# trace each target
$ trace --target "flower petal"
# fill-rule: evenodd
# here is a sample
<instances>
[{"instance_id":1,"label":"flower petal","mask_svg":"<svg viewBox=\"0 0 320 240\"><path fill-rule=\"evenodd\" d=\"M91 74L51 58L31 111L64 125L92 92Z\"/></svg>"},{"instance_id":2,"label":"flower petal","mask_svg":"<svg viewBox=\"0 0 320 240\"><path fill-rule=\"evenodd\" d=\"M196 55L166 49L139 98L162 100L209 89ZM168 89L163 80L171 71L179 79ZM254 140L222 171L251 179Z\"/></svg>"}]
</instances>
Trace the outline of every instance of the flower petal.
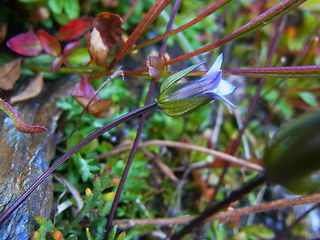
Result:
<instances>
[{"instance_id":1,"label":"flower petal","mask_svg":"<svg viewBox=\"0 0 320 240\"><path fill-rule=\"evenodd\" d=\"M212 77L212 76L216 76L216 73L220 71L221 71L221 67L223 59L223 54L220 54L214 63L209 70L200 80L205 80ZM220 81L220 77L219 79L215 79L216 81L212 87L215 88L219 85Z\"/></svg>"},{"instance_id":2,"label":"flower petal","mask_svg":"<svg viewBox=\"0 0 320 240\"><path fill-rule=\"evenodd\" d=\"M214 98L217 99L221 100L228 104L235 109L236 109L238 108L227 99L224 97L220 95L215 94Z\"/></svg>"},{"instance_id":3,"label":"flower petal","mask_svg":"<svg viewBox=\"0 0 320 240\"><path fill-rule=\"evenodd\" d=\"M217 88L216 90L215 88L215 93L219 95L223 95L222 96L230 94L234 91L235 87L234 85L222 79L221 79L219 84Z\"/></svg>"},{"instance_id":4,"label":"flower petal","mask_svg":"<svg viewBox=\"0 0 320 240\"><path fill-rule=\"evenodd\" d=\"M210 69L207 73L207 74L211 74L212 72L219 71L221 70L221 66L223 61L223 54L221 53L217 58L213 65L212 65Z\"/></svg>"}]
</instances>

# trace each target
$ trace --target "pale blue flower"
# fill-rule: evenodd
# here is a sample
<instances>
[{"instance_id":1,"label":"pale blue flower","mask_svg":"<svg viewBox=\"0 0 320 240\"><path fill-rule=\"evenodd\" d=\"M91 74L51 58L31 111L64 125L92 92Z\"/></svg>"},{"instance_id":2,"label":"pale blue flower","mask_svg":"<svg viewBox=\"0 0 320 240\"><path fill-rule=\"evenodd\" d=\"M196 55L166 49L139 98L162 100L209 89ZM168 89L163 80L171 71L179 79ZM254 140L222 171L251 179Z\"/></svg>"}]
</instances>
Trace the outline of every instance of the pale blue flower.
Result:
<instances>
[{"instance_id":1,"label":"pale blue flower","mask_svg":"<svg viewBox=\"0 0 320 240\"><path fill-rule=\"evenodd\" d=\"M196 110L207 103L215 99L220 99L234 108L238 108L223 96L231 94L234 90L236 86L222 79L221 78L221 67L223 58L222 54L220 54L208 72L200 79L184 83L177 83L178 81L203 63L198 64L176 73L172 75L162 83L160 94L157 99L158 105L168 116L181 116L186 115Z\"/></svg>"}]
</instances>

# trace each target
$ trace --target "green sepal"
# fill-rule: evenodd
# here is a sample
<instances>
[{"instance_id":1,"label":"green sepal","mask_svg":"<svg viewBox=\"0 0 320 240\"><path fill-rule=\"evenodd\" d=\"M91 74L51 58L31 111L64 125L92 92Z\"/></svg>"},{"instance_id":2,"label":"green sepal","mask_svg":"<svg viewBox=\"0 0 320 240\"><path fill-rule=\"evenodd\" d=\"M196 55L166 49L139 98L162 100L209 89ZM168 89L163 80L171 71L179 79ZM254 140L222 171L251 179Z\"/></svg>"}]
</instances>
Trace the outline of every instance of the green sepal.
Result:
<instances>
[{"instance_id":1,"label":"green sepal","mask_svg":"<svg viewBox=\"0 0 320 240\"><path fill-rule=\"evenodd\" d=\"M188 74L196 68L205 63L206 62L203 62L196 64L189 67L181 71L175 73L168 77L162 84L160 90L161 93L167 89L173 84L175 83Z\"/></svg>"},{"instance_id":2,"label":"green sepal","mask_svg":"<svg viewBox=\"0 0 320 240\"><path fill-rule=\"evenodd\" d=\"M198 97L186 99L171 101L166 102L162 103L158 102L158 107L161 108L166 115L174 117L175 116L184 116L198 109L212 100L212 99L213 98L205 96L207 97Z\"/></svg>"}]
</instances>

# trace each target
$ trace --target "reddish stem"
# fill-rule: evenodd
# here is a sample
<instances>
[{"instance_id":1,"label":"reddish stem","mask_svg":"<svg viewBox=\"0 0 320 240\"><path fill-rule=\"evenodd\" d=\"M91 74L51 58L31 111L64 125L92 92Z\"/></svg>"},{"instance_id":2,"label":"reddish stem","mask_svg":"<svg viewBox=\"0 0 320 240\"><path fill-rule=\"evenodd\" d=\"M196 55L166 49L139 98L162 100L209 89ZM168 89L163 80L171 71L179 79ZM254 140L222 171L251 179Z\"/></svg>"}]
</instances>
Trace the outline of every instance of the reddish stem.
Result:
<instances>
[{"instance_id":1,"label":"reddish stem","mask_svg":"<svg viewBox=\"0 0 320 240\"><path fill-rule=\"evenodd\" d=\"M134 31L130 36L126 42L119 51L115 58L113 60L108 68L108 70L113 69L131 49L134 45L139 39L140 37L151 24L158 16L161 12L171 1L169 0L157 0L153 5L137 27Z\"/></svg>"},{"instance_id":2,"label":"reddish stem","mask_svg":"<svg viewBox=\"0 0 320 240\"><path fill-rule=\"evenodd\" d=\"M146 41L142 43L135 46L132 50L136 50L152 44L163 39L167 38L180 32L194 25L199 22L206 17L224 6L232 0L219 0L218 2L214 4L204 12L194 19L186 24L176 29L156 37L152 39Z\"/></svg>"},{"instance_id":3,"label":"reddish stem","mask_svg":"<svg viewBox=\"0 0 320 240\"><path fill-rule=\"evenodd\" d=\"M257 17L235 31L223 38L211 44L199 49L194 51L178 57L170 60L165 63L166 65L170 65L174 63L180 62L196 55L198 55L216 48L247 33L248 33L264 26L279 18L288 12L294 9L307 0L284 0L270 9L261 14Z\"/></svg>"}]
</instances>

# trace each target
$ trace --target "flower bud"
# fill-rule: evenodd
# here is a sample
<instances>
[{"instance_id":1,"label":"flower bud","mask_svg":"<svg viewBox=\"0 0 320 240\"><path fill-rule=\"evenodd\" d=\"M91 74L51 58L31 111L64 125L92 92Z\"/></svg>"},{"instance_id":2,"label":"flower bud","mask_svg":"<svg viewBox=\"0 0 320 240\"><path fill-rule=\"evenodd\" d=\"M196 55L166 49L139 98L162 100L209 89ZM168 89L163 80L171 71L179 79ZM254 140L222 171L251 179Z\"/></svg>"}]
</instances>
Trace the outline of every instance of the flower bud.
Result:
<instances>
[{"instance_id":1,"label":"flower bud","mask_svg":"<svg viewBox=\"0 0 320 240\"><path fill-rule=\"evenodd\" d=\"M149 75L156 80L159 80L161 77L162 73L166 72L167 71L167 67L165 66L161 57L157 56L148 56L146 64L147 66Z\"/></svg>"},{"instance_id":2,"label":"flower bud","mask_svg":"<svg viewBox=\"0 0 320 240\"><path fill-rule=\"evenodd\" d=\"M92 192L90 188L86 188L85 193L88 198L90 196Z\"/></svg>"},{"instance_id":3,"label":"flower bud","mask_svg":"<svg viewBox=\"0 0 320 240\"><path fill-rule=\"evenodd\" d=\"M177 73L173 74L164 81L161 86L160 94L157 99L158 107L162 109L168 116L184 116L196 110L202 106L215 99L222 100L234 108L237 108L228 100L224 96L232 93L235 87L230 83L222 79L221 78L221 72L220 68L223 60L222 53L207 73L203 77L198 80L184 83L177 83L178 81L203 63L197 64L189 67Z\"/></svg>"},{"instance_id":4,"label":"flower bud","mask_svg":"<svg viewBox=\"0 0 320 240\"><path fill-rule=\"evenodd\" d=\"M320 167L320 111L307 114L293 121L280 130L275 136L270 144L266 149L264 154L264 158L268 180L277 184L281 184L290 191L297 194L301 194L314 192L320 189L320 177L319 173Z\"/></svg>"},{"instance_id":5,"label":"flower bud","mask_svg":"<svg viewBox=\"0 0 320 240\"><path fill-rule=\"evenodd\" d=\"M114 192L110 192L102 195L102 200L105 201L109 201L113 199L115 195L115 193Z\"/></svg>"}]
</instances>

